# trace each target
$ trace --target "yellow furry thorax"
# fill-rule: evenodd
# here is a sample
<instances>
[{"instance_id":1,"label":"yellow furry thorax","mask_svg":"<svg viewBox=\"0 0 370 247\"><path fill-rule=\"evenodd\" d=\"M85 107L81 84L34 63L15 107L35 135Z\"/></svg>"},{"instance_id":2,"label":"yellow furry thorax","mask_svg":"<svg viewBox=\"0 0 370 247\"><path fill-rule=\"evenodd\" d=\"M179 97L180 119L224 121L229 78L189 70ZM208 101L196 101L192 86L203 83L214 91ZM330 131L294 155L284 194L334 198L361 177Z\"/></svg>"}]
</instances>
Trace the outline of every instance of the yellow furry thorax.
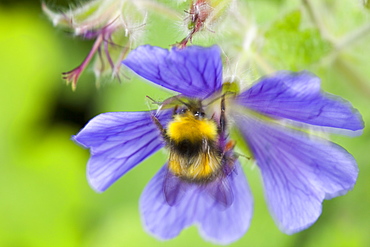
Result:
<instances>
[{"instance_id":1,"label":"yellow furry thorax","mask_svg":"<svg viewBox=\"0 0 370 247\"><path fill-rule=\"evenodd\" d=\"M205 118L197 118L190 113L179 115L175 115L174 119L168 124L167 130L167 134L170 139L176 142L181 142L179 141L187 140L193 142L201 141L203 139L216 140L217 136L217 124L213 120Z\"/></svg>"}]
</instances>

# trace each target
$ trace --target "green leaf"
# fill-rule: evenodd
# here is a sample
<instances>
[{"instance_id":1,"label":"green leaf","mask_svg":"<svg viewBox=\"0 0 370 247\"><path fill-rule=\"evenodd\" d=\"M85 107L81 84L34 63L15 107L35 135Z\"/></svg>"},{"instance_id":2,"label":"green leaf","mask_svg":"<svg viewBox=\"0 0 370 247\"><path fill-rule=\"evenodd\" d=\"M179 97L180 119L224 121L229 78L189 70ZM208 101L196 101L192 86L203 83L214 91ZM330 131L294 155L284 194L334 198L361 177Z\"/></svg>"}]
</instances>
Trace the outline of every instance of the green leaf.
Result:
<instances>
[{"instance_id":1,"label":"green leaf","mask_svg":"<svg viewBox=\"0 0 370 247\"><path fill-rule=\"evenodd\" d=\"M276 21L269 30L265 32L265 44L263 48L263 55L273 64L276 69L293 70L299 70L306 69L310 65L319 62L322 57L329 53L332 47L330 43L322 38L318 30L314 28L302 28L301 12L297 10L286 14L283 19Z\"/></svg>"}]
</instances>

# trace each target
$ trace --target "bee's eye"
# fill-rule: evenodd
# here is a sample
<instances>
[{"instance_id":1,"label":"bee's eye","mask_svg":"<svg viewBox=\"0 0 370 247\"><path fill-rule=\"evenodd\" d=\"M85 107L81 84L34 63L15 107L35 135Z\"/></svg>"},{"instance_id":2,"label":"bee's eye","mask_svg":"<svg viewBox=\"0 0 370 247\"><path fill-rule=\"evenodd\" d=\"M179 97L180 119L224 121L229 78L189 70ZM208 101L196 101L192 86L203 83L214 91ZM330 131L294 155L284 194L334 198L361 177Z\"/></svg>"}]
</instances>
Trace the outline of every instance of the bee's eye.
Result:
<instances>
[{"instance_id":1,"label":"bee's eye","mask_svg":"<svg viewBox=\"0 0 370 247\"><path fill-rule=\"evenodd\" d=\"M204 112L196 111L194 114L195 117L202 117L202 119L205 115L205 113Z\"/></svg>"},{"instance_id":2,"label":"bee's eye","mask_svg":"<svg viewBox=\"0 0 370 247\"><path fill-rule=\"evenodd\" d=\"M187 112L189 110L185 108L180 110L180 114L183 114Z\"/></svg>"}]
</instances>

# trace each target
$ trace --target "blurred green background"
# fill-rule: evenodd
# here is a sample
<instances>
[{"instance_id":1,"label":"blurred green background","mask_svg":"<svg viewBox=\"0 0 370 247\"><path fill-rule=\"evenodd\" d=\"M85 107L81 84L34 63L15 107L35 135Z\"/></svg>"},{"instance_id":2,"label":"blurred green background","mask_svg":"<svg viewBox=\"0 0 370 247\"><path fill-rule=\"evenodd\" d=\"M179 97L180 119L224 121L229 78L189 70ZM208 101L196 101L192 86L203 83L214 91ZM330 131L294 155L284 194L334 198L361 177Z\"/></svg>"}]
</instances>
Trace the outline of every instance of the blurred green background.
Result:
<instances>
[{"instance_id":1,"label":"blurred green background","mask_svg":"<svg viewBox=\"0 0 370 247\"><path fill-rule=\"evenodd\" d=\"M201 239L195 226L185 230L175 239L164 242L157 240L146 233L141 226L138 204L140 194L147 182L164 163L167 156L161 151L139 165L102 194L95 193L88 185L85 175L85 166L90 153L71 141L71 136L77 133L90 118L102 112L117 111L148 110L146 95L160 99L169 94L135 79L119 83L115 81L104 83L98 90L95 86L92 68L83 73L75 92L61 80L61 72L69 71L83 61L93 42L75 38L70 34L55 28L42 12L40 1L25 1L1 1L0 6L0 112L2 117L0 121L0 246L213 246ZM251 49L248 68L243 68L247 73L264 74L260 68L293 70L308 69L321 77L325 90L349 100L362 113L365 123L370 123L370 39L369 30L370 12L366 1L344 0L311 1L316 10L319 26L312 19L303 1L284 0L276 1L251 0L242 2L258 31L265 39L262 46L255 46ZM291 236L285 235L278 230L267 210L258 170L247 164L243 166L255 198L255 210L251 226L245 236L230 246L370 246L370 173L369 162L370 132L366 127L362 136L353 138L333 136L333 140L347 149L358 161L360 172L357 184L347 195L324 202L322 215L311 228ZM146 43L166 47L184 37L173 33L174 28L166 24L166 19L153 16L160 26L148 32ZM222 35L222 40L210 39L208 43L220 43L238 48L237 38L231 40L233 24L228 22L229 33ZM50 1L51 7L68 6L68 1ZM184 6L172 4L176 9ZM245 34L239 30L241 38Z\"/></svg>"}]
</instances>

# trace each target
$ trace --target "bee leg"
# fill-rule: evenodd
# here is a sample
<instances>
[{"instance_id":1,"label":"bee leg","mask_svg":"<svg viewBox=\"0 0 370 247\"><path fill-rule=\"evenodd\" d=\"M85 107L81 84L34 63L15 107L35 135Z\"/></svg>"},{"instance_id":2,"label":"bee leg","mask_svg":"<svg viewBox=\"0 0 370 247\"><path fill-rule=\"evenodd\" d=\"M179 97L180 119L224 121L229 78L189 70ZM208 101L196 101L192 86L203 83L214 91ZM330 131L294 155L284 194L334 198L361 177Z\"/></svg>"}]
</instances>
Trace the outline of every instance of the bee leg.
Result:
<instances>
[{"instance_id":1,"label":"bee leg","mask_svg":"<svg viewBox=\"0 0 370 247\"><path fill-rule=\"evenodd\" d=\"M251 160L252 158L253 157L246 156L246 155L234 152L234 154L236 158L241 157L246 158L244 159Z\"/></svg>"},{"instance_id":2,"label":"bee leg","mask_svg":"<svg viewBox=\"0 0 370 247\"><path fill-rule=\"evenodd\" d=\"M166 140L167 138L166 130L162 125L156 116L152 115L151 114L151 118L152 120L160 131L163 138Z\"/></svg>"},{"instance_id":3,"label":"bee leg","mask_svg":"<svg viewBox=\"0 0 370 247\"><path fill-rule=\"evenodd\" d=\"M225 110L225 99L226 98L222 97L221 102L221 109L220 120L219 131L220 133L224 133L226 128L226 123L227 125L226 121Z\"/></svg>"},{"instance_id":4,"label":"bee leg","mask_svg":"<svg viewBox=\"0 0 370 247\"><path fill-rule=\"evenodd\" d=\"M173 110L173 115L177 115L178 105L176 105Z\"/></svg>"}]
</instances>

